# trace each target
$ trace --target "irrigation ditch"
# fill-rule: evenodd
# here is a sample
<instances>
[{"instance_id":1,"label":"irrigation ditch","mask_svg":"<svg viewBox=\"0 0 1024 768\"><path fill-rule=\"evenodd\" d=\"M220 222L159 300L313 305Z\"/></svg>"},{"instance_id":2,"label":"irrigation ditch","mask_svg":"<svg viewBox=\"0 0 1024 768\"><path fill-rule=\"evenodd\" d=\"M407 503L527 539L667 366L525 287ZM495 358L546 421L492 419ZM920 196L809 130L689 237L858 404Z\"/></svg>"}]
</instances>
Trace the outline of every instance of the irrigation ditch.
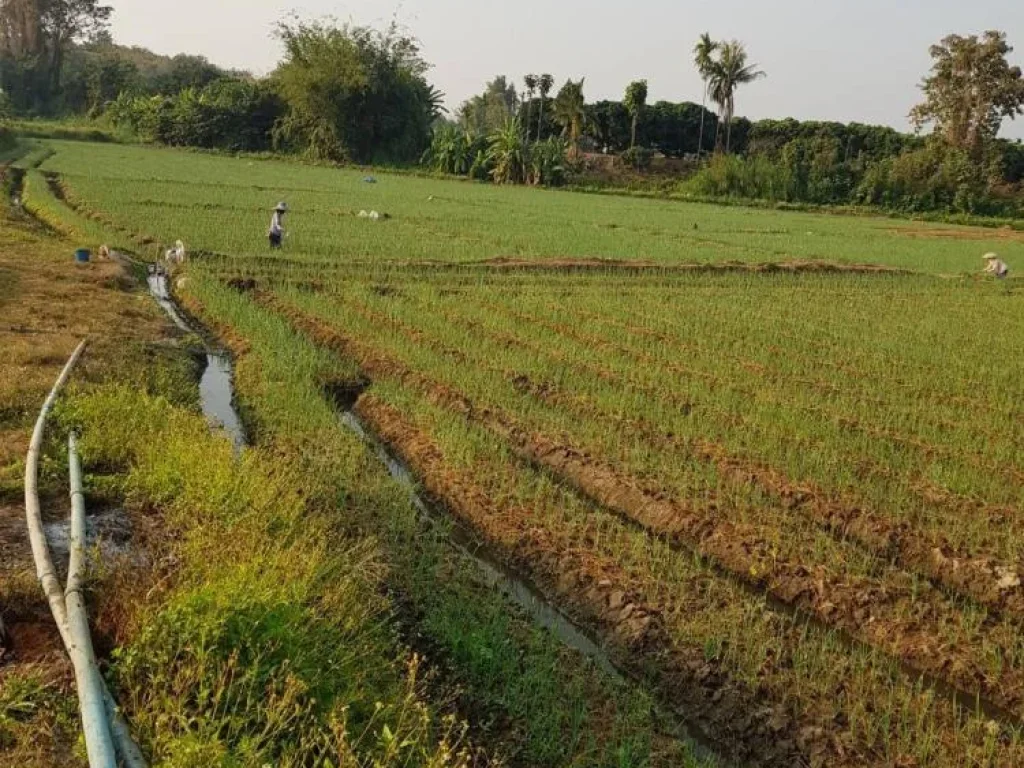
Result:
<instances>
[{"instance_id":1,"label":"irrigation ditch","mask_svg":"<svg viewBox=\"0 0 1024 768\"><path fill-rule=\"evenodd\" d=\"M356 403L370 382L361 382L338 387L324 387L323 396L335 407L340 428L350 431L366 445L386 468L390 476L405 489L424 527L440 534L441 540L468 565L480 583L501 594L512 603L535 625L551 634L561 643L587 659L608 676L619 682L642 681L638 670L624 667L596 635L564 613L528 578L512 568L440 500L424 493L413 469L359 414ZM154 299L179 329L197 336L203 341L207 364L200 383L200 399L203 412L212 426L222 428L238 450L247 444L243 422L236 405L231 356L201 324L175 300L167 273L158 268L148 275L149 291ZM695 724L700 718L658 707L657 718L661 734L684 744L695 757L721 766L732 765L723 759L723 744Z\"/></svg>"}]
</instances>

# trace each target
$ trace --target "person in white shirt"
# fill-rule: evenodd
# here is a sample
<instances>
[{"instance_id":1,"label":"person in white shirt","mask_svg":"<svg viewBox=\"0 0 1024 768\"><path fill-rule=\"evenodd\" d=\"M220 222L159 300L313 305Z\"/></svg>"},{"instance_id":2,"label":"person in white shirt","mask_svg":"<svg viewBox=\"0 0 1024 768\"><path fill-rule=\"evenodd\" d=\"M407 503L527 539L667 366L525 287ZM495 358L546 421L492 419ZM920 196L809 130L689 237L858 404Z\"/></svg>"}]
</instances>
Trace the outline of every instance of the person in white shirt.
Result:
<instances>
[{"instance_id":1,"label":"person in white shirt","mask_svg":"<svg viewBox=\"0 0 1024 768\"><path fill-rule=\"evenodd\" d=\"M283 224L284 215L288 212L288 208L285 202L280 202L274 209L269 231L269 241L271 249L277 249L281 248L285 230Z\"/></svg>"},{"instance_id":2,"label":"person in white shirt","mask_svg":"<svg viewBox=\"0 0 1024 768\"><path fill-rule=\"evenodd\" d=\"M986 262L985 273L994 275L998 278L1006 278L1009 273L1009 268L1007 264L1000 259L996 253L988 253L983 258Z\"/></svg>"}]
</instances>

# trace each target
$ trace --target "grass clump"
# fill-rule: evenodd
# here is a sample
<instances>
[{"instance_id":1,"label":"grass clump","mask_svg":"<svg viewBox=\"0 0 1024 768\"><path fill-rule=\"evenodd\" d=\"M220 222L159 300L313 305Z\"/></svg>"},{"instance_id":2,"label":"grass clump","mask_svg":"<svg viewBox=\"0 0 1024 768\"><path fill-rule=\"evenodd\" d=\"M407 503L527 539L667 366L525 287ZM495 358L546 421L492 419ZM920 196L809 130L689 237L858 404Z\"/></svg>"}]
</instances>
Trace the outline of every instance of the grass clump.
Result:
<instances>
[{"instance_id":1,"label":"grass clump","mask_svg":"<svg viewBox=\"0 0 1024 768\"><path fill-rule=\"evenodd\" d=\"M63 422L81 429L83 455L90 466L127 467L123 489L132 508L161 508L168 538L163 555L178 561L173 586L154 590L143 604L126 608L121 630L129 639L114 655L112 671L124 705L156 765L362 765L455 766L468 764L461 726L424 702L417 658L403 651L387 621L388 605L379 594L379 567L371 547L333 532L309 505L299 477L281 458L250 450L237 464L229 443L210 434L202 417L130 388L113 386L79 396L63 410Z\"/></svg>"}]
</instances>

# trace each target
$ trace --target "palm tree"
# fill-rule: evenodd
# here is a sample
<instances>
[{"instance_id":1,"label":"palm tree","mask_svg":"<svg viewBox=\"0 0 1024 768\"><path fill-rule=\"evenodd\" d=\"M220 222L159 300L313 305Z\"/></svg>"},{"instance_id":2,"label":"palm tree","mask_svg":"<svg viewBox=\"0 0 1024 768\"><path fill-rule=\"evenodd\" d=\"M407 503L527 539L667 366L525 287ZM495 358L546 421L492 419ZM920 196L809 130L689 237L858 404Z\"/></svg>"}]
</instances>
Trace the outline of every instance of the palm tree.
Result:
<instances>
[{"instance_id":1,"label":"palm tree","mask_svg":"<svg viewBox=\"0 0 1024 768\"><path fill-rule=\"evenodd\" d=\"M537 141L541 140L543 127L545 102L553 87L554 83L554 79L552 75L546 73L539 76L538 85L540 96L540 115L538 123Z\"/></svg>"},{"instance_id":2,"label":"palm tree","mask_svg":"<svg viewBox=\"0 0 1024 768\"><path fill-rule=\"evenodd\" d=\"M575 158L579 157L579 140L586 121L585 104L585 99L583 91L584 79L581 78L578 82L567 80L556 97L554 103L554 112L556 120L563 128L563 133L567 135Z\"/></svg>"},{"instance_id":3,"label":"palm tree","mask_svg":"<svg viewBox=\"0 0 1024 768\"><path fill-rule=\"evenodd\" d=\"M734 40L721 45L719 59L713 63L710 79L710 92L713 100L718 104L726 126L726 153L731 149L731 125L735 110L735 91L741 85L747 84L766 76L764 72L756 69L756 64L748 64L746 51L742 43Z\"/></svg>"},{"instance_id":4,"label":"palm tree","mask_svg":"<svg viewBox=\"0 0 1024 768\"><path fill-rule=\"evenodd\" d=\"M538 76L533 74L528 74L524 76L524 82L527 98L526 130L528 139L532 124L531 115L533 102L539 82Z\"/></svg>"},{"instance_id":5,"label":"palm tree","mask_svg":"<svg viewBox=\"0 0 1024 768\"><path fill-rule=\"evenodd\" d=\"M698 161L703 151L703 141L705 117L708 94L708 83L714 64L713 55L719 47L719 43L711 39L709 33L705 32L700 37L694 49L694 62L704 84L698 148Z\"/></svg>"},{"instance_id":6,"label":"palm tree","mask_svg":"<svg viewBox=\"0 0 1024 768\"><path fill-rule=\"evenodd\" d=\"M646 80L639 80L631 83L627 88L623 104L632 117L631 136L631 149L635 149L636 143L638 120L646 105L648 93L648 86Z\"/></svg>"}]
</instances>

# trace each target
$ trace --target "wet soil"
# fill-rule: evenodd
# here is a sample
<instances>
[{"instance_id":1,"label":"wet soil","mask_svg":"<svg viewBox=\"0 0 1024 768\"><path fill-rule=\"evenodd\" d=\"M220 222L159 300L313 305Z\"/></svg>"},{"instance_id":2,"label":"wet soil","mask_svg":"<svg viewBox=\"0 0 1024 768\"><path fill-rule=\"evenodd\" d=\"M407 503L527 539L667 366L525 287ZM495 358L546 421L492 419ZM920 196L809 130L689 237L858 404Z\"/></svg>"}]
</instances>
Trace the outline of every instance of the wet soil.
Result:
<instances>
[{"instance_id":1,"label":"wet soil","mask_svg":"<svg viewBox=\"0 0 1024 768\"><path fill-rule=\"evenodd\" d=\"M240 450L246 443L245 429L235 406L232 361L227 351L209 345L206 351L206 365L199 384L201 408L208 421L213 427L221 429L231 440L236 450ZM161 271L150 273L148 280L150 293L179 329L189 333L195 333L202 338L206 336L175 302L168 286L168 276Z\"/></svg>"}]
</instances>

